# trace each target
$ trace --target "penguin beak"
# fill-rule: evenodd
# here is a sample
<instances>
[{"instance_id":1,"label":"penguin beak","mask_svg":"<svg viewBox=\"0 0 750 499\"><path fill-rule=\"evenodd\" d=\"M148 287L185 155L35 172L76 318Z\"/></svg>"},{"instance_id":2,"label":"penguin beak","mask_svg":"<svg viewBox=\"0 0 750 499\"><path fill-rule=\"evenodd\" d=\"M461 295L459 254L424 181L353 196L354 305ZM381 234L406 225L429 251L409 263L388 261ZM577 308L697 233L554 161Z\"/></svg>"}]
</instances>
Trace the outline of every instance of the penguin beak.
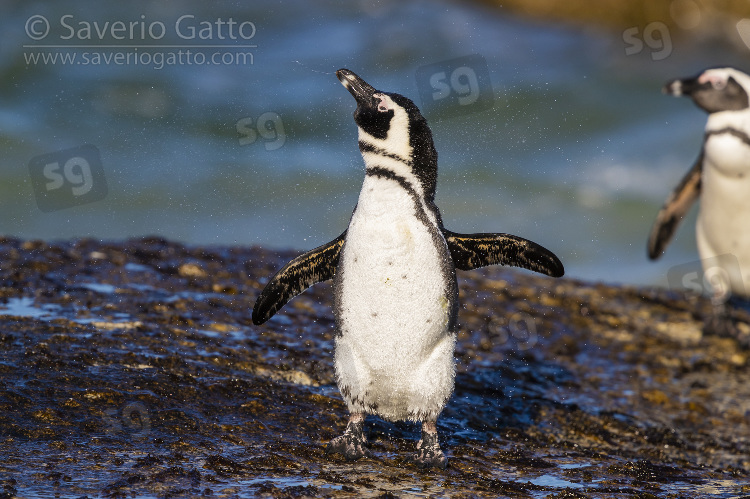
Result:
<instances>
[{"instance_id":1,"label":"penguin beak","mask_svg":"<svg viewBox=\"0 0 750 499\"><path fill-rule=\"evenodd\" d=\"M340 69L335 73L343 86L350 92L357 102L358 106L361 105L370 107L377 106L377 100L372 96L378 91L350 70L346 69Z\"/></svg>"},{"instance_id":2,"label":"penguin beak","mask_svg":"<svg viewBox=\"0 0 750 499\"><path fill-rule=\"evenodd\" d=\"M670 81L663 87L662 91L663 93L677 97L684 96L690 96L695 91L700 88L705 87L705 85L698 83L698 78L688 78L686 79L675 79Z\"/></svg>"}]
</instances>

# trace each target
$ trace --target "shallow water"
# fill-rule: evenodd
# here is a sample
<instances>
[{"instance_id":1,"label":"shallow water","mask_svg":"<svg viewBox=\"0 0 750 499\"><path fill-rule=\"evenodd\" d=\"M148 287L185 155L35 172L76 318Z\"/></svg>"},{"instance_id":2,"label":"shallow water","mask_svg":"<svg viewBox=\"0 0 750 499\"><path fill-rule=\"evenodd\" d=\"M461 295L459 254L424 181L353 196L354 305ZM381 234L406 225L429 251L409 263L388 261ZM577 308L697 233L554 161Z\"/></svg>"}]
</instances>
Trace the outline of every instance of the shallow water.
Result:
<instances>
[{"instance_id":1,"label":"shallow water","mask_svg":"<svg viewBox=\"0 0 750 499\"><path fill-rule=\"evenodd\" d=\"M428 113L441 161L437 200L447 227L460 232L505 231L534 239L560 255L570 276L613 282L665 284L669 267L696 259L691 222L686 223L664 259L654 265L645 259L645 239L657 209L697 154L705 116L689 102L661 96L659 87L669 78L690 74L718 62L713 54L720 50L725 61L742 65L750 52L706 45L675 34L670 57L654 61L650 51L628 56L622 33L579 29L523 20L479 6L446 2L405 2L355 3L342 7L326 2L290 2L256 5L222 3L211 7L194 0L160 5L143 2L93 5L81 2L5 3L0 8L4 44L0 50L0 173L0 233L27 238L60 239L84 236L105 239L154 234L195 244L235 244L304 249L326 242L341 233L355 203L363 172L351 115L355 103L332 74L339 67L351 68L379 88L408 95L426 110L417 79L420 68L475 53L487 62L491 108L459 115L456 105ZM107 190L99 199L60 209L61 205L82 200L67 194L45 213L37 202L30 169L33 157L86 144L97 147ZM204 44L232 45L221 53L250 52L252 64L199 64L82 64L84 54L154 53L185 49L196 42L176 34L176 21L187 14L191 23L225 21L252 22L256 31L244 31L249 40L220 40L218 27ZM168 32L162 39L138 35L132 44L176 45L165 49L104 47L128 43L108 36L81 40L80 27L108 22L136 22L136 28L162 24ZM32 54L75 54L78 64L26 64ZM36 41L25 32L33 16L44 16L52 27L49 35ZM77 40L89 47L41 49L40 44L69 45ZM215 49L198 48L194 51L210 55Z\"/></svg>"}]
</instances>

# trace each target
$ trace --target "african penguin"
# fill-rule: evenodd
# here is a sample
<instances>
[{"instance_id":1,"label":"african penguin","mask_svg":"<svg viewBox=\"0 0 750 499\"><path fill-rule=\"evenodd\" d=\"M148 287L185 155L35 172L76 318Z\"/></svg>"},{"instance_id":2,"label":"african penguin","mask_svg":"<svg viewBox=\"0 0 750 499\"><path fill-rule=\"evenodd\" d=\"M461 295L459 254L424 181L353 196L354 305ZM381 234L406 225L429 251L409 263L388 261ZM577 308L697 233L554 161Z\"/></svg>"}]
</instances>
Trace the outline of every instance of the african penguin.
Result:
<instances>
[{"instance_id":1,"label":"african penguin","mask_svg":"<svg viewBox=\"0 0 750 499\"><path fill-rule=\"evenodd\" d=\"M658 214L648 240L648 256L654 260L662 254L680 222L694 202L700 197L700 207L696 225L697 246L707 280L712 286L714 312L705 324L704 332L734 336L738 333L726 315L725 304L732 297L747 298L750 291L750 177L750 108L749 104L750 76L733 67L707 69L695 77L672 80L664 87L664 92L676 96L689 96L701 108L709 114L700 153L694 165L670 195ZM721 255L728 255L735 258L713 258Z\"/></svg>"},{"instance_id":2,"label":"african penguin","mask_svg":"<svg viewBox=\"0 0 750 499\"><path fill-rule=\"evenodd\" d=\"M336 239L292 260L271 278L257 300L252 317L254 324L262 324L296 295L317 282L333 278L335 319L337 330L335 341L335 369L338 386L351 414L345 432L328 444L327 452L339 453L351 460L371 455L363 431L365 416L369 413L391 421L405 420L422 422L422 434L412 461L420 467L447 467L447 460L439 446L436 421L453 390L455 369L453 356L458 305L456 269L467 270L493 264L515 265L559 278L564 272L562 263L552 252L530 241L507 234L457 234L445 229L434 201L437 175L437 154L427 122L413 102L400 94L378 91L348 69L340 69L336 76L357 102L354 119L358 127L358 144L365 163L365 179L347 230Z\"/></svg>"}]
</instances>

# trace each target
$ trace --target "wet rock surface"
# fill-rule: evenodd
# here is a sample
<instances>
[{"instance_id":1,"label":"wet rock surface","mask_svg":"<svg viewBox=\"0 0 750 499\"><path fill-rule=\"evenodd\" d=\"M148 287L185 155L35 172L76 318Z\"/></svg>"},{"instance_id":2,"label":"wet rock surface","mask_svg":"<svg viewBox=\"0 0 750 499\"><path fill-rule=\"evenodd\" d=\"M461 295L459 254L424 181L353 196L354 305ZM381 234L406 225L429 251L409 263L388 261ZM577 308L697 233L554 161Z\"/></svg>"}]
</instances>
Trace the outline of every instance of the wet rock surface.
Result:
<instances>
[{"instance_id":1,"label":"wet rock surface","mask_svg":"<svg viewBox=\"0 0 750 499\"><path fill-rule=\"evenodd\" d=\"M110 243L86 240L53 243L0 238L0 497L133 497L386 497L409 496L574 498L655 497L750 497L750 354L732 339L702 336L701 325L711 308L707 300L661 289L619 287L543 277L502 267L461 273L457 389L437 425L450 468L425 472L407 461L419 439L419 426L368 418L365 427L373 457L353 463L325 454L325 444L345 430L347 413L333 380L332 343L334 331L329 284L319 284L294 300L269 322L257 328L250 323L251 305L268 277L296 253L232 247L195 248L153 238ZM745 312L735 312L739 321L750 322Z\"/></svg>"}]
</instances>

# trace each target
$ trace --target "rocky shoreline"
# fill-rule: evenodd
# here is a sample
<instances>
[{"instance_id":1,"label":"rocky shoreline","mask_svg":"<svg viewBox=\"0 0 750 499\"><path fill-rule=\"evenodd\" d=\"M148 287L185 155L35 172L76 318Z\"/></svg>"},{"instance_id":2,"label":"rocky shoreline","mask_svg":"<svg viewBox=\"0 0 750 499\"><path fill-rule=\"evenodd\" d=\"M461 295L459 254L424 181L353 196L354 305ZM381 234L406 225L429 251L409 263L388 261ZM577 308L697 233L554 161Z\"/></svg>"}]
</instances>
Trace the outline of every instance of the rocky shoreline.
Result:
<instances>
[{"instance_id":1,"label":"rocky shoreline","mask_svg":"<svg viewBox=\"0 0 750 499\"><path fill-rule=\"evenodd\" d=\"M49 243L5 238L0 241L0 497L58 496L63 497L197 496L224 497L548 497L553 498L750 497L750 353L731 338L702 337L701 325L711 306L706 300L663 289L625 287L542 277L514 269L498 268L459 273L461 303L456 391L438 424L450 466L447 470L422 472L405 461L419 436L416 425L366 421L374 458L352 463L324 454L325 443L344 429L346 411L334 384L331 354L333 331L330 285L321 283L294 300L269 322L257 328L249 321L252 305L265 280L295 253L236 247L191 247L155 238L110 242L83 240Z\"/></svg>"}]
</instances>

